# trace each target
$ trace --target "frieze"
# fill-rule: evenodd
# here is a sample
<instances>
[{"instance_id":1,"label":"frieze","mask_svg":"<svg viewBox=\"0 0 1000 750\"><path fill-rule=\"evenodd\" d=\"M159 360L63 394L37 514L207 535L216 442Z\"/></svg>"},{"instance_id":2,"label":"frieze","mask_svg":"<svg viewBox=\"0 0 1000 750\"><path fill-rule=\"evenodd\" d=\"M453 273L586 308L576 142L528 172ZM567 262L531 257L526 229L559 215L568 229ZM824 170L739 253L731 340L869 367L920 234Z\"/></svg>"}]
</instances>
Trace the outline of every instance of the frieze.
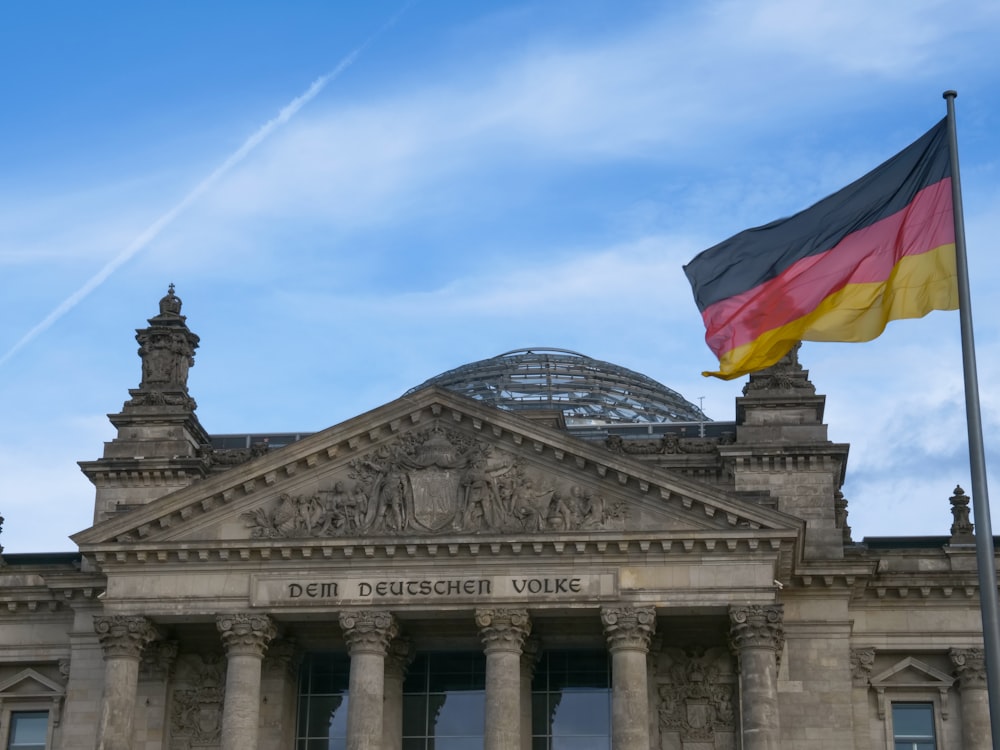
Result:
<instances>
[{"instance_id":1,"label":"frieze","mask_svg":"<svg viewBox=\"0 0 1000 750\"><path fill-rule=\"evenodd\" d=\"M589 488L577 485L553 485L528 475L519 457L457 432L436 428L405 435L396 444L382 447L348 463L346 475L309 494L282 493L277 500L240 515L253 538L294 538L387 535L429 535L453 532L526 533L552 531L624 529L625 507L623 502L611 502Z\"/></svg>"},{"instance_id":2,"label":"frieze","mask_svg":"<svg viewBox=\"0 0 1000 750\"><path fill-rule=\"evenodd\" d=\"M673 434L666 434L658 440L624 440L620 435L609 435L605 441L605 446L611 451L618 454L643 455L669 455L692 454L706 454L717 453L720 445L727 445L735 442L735 435L727 432L722 438L683 438Z\"/></svg>"},{"instance_id":3,"label":"frieze","mask_svg":"<svg viewBox=\"0 0 1000 750\"><path fill-rule=\"evenodd\" d=\"M311 579L302 577L256 576L251 581L251 606L264 607L279 605L309 605L393 603L414 603L460 601L529 601L540 602L615 597L618 592L617 577L612 573L566 574L561 573L537 573L530 575L411 576L387 577L336 577Z\"/></svg>"}]
</instances>

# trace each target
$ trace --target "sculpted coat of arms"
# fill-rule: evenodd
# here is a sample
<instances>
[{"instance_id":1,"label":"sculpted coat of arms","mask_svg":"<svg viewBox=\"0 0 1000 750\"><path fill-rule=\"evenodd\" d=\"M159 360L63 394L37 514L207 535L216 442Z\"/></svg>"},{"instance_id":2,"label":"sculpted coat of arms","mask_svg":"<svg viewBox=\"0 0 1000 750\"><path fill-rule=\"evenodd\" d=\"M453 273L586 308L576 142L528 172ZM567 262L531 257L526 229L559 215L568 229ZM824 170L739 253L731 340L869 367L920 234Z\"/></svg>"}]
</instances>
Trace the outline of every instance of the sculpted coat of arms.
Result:
<instances>
[{"instance_id":1,"label":"sculpted coat of arms","mask_svg":"<svg viewBox=\"0 0 1000 750\"><path fill-rule=\"evenodd\" d=\"M429 534L449 532L528 532L622 528L625 515L623 503L608 503L603 496L579 485L552 484L528 475L518 457L458 433L436 428L406 435L399 442L379 448L350 462L345 476L309 494L283 494L272 504L241 515L254 538L303 537L334 537L364 535Z\"/></svg>"}]
</instances>

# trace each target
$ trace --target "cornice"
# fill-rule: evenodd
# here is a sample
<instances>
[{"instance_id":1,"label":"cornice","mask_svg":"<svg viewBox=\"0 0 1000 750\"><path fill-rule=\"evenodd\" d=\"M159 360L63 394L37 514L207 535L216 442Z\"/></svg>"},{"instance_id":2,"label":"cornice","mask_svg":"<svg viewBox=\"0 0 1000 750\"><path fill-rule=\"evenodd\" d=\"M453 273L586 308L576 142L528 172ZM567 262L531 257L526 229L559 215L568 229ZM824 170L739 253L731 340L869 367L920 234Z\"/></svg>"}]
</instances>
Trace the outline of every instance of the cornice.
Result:
<instances>
[{"instance_id":1,"label":"cornice","mask_svg":"<svg viewBox=\"0 0 1000 750\"><path fill-rule=\"evenodd\" d=\"M488 558L554 559L596 555L610 563L641 557L682 560L703 558L745 560L757 558L777 559L782 566L790 567L797 539L796 530L755 530L736 529L726 532L711 530L676 532L601 532L523 537L477 535L451 538L303 539L141 543L106 543L81 546L81 551L104 569L121 566L149 567L154 565L255 563L264 561L429 560Z\"/></svg>"}]
</instances>

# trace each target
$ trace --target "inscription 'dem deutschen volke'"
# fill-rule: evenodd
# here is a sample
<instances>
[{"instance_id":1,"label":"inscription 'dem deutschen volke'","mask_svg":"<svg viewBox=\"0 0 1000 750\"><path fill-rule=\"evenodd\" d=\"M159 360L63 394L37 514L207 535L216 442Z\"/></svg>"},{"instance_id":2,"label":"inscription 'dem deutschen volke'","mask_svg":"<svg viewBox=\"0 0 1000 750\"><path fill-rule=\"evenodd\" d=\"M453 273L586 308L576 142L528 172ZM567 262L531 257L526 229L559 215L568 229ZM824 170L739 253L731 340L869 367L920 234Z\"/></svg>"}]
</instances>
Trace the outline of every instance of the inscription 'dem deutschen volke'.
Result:
<instances>
[{"instance_id":1,"label":"inscription 'dem deutschen volke'","mask_svg":"<svg viewBox=\"0 0 1000 750\"><path fill-rule=\"evenodd\" d=\"M255 580L253 603L258 606L278 604L345 603L442 601L468 599L549 599L614 596L617 592L615 576L609 573L599 574L518 576L512 575L465 577L421 577L300 579L260 577Z\"/></svg>"}]
</instances>

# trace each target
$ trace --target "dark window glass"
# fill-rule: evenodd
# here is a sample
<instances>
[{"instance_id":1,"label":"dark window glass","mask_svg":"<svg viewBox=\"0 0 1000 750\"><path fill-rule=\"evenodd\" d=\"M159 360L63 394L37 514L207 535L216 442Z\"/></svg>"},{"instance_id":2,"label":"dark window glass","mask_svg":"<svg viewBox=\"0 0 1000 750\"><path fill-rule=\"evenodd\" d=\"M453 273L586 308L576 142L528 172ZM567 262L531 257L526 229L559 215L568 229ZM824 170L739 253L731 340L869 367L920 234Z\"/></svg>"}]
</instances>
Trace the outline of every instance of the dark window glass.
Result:
<instances>
[{"instance_id":1,"label":"dark window glass","mask_svg":"<svg viewBox=\"0 0 1000 750\"><path fill-rule=\"evenodd\" d=\"M443 652L419 654L407 672L403 688L403 750L482 750L485 713L485 655L481 652Z\"/></svg>"},{"instance_id":2,"label":"dark window glass","mask_svg":"<svg viewBox=\"0 0 1000 750\"><path fill-rule=\"evenodd\" d=\"M346 728L349 676L349 657L344 654L310 654L303 664L300 674L296 749L301 750L344 750L346 746Z\"/></svg>"},{"instance_id":3,"label":"dark window glass","mask_svg":"<svg viewBox=\"0 0 1000 750\"><path fill-rule=\"evenodd\" d=\"M894 750L936 750L936 741L934 729L934 707L932 703L893 703L892 707Z\"/></svg>"},{"instance_id":4,"label":"dark window glass","mask_svg":"<svg viewBox=\"0 0 1000 750\"><path fill-rule=\"evenodd\" d=\"M546 651L536 667L532 688L532 750L609 750L611 745L610 721L611 709L610 673L607 652L603 651Z\"/></svg>"},{"instance_id":5,"label":"dark window glass","mask_svg":"<svg viewBox=\"0 0 1000 750\"><path fill-rule=\"evenodd\" d=\"M8 750L45 750L48 728L48 711L21 711L10 713L10 728L8 746Z\"/></svg>"}]
</instances>

